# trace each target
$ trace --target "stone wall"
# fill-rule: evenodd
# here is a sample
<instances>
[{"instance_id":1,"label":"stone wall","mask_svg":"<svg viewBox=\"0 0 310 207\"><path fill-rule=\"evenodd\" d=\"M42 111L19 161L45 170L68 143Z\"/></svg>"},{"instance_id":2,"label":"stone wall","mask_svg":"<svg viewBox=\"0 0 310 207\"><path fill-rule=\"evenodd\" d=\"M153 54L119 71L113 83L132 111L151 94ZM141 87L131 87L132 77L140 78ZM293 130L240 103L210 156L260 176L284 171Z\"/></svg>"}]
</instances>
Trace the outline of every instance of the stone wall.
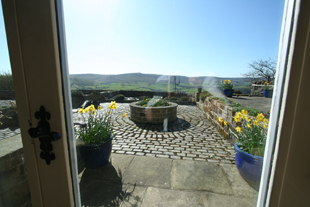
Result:
<instances>
[{"instance_id":1,"label":"stone wall","mask_svg":"<svg viewBox=\"0 0 310 207\"><path fill-rule=\"evenodd\" d=\"M72 108L77 108L82 105L82 103L86 100L97 100L102 103L106 100L104 99L110 99L119 94L123 94L126 97L135 97L139 98L141 96L146 96L150 97L157 96L168 97L168 96L172 97L176 97L179 98L183 96L194 97L194 95L192 94L180 93L157 92L149 91L133 91L121 90L117 91L97 90L72 90L71 93L74 94L79 94L75 92L77 91L81 91L84 95L83 96L79 95L72 95L71 99L72 101ZM193 103L189 101L185 102L180 102L180 104L191 105L193 105ZM128 101L124 100L126 101L117 101L120 103L130 103L134 101ZM175 102L179 102L177 101L172 101Z\"/></svg>"},{"instance_id":2,"label":"stone wall","mask_svg":"<svg viewBox=\"0 0 310 207\"><path fill-rule=\"evenodd\" d=\"M265 85L252 84L251 90L251 94L256 95L262 95L263 93L263 92ZM271 87L273 87L273 85L268 85Z\"/></svg>"},{"instance_id":3,"label":"stone wall","mask_svg":"<svg viewBox=\"0 0 310 207\"><path fill-rule=\"evenodd\" d=\"M236 142L235 138L234 137L234 133L232 129L234 128L233 122L234 118L234 114L232 108L232 107L226 105L217 100L209 100L209 97L207 97L204 102L200 100L201 101L197 104L199 108L203 111L209 120L216 126L219 131L231 144L235 144ZM218 121L219 116L220 117L225 121L227 122L227 125L223 125L225 124Z\"/></svg>"},{"instance_id":4,"label":"stone wall","mask_svg":"<svg viewBox=\"0 0 310 207\"><path fill-rule=\"evenodd\" d=\"M0 100L15 100L15 93L16 92L9 90L2 91L1 89L0 94Z\"/></svg>"},{"instance_id":5,"label":"stone wall","mask_svg":"<svg viewBox=\"0 0 310 207\"><path fill-rule=\"evenodd\" d=\"M31 207L31 202L30 191L28 185L28 181L26 169L24 161L24 156L20 134L13 137L5 139L0 141L0 203L0 207L17 207L21 206L26 207Z\"/></svg>"}]
</instances>

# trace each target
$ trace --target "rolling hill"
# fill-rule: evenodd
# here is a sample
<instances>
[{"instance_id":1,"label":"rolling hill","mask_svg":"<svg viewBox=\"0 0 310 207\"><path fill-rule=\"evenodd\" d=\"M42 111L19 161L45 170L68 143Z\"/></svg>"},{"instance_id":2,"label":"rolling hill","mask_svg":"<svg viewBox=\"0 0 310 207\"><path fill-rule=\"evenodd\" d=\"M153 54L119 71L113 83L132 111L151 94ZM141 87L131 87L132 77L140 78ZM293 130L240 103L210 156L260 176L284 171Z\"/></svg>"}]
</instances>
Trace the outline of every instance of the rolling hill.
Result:
<instances>
[{"instance_id":1,"label":"rolling hill","mask_svg":"<svg viewBox=\"0 0 310 207\"><path fill-rule=\"evenodd\" d=\"M220 81L223 80L228 79L232 81L236 90L240 90L244 93L249 93L250 88L248 78L229 78L215 77L203 76L197 77L175 76L169 76L156 74L128 73L129 74L111 75L87 74L74 74L70 75L71 88L72 90L83 89L89 89L112 90L131 90L154 91L174 91L176 87L176 89L181 92L191 93L195 93L198 87L201 87L206 90L211 90L220 87Z\"/></svg>"}]
</instances>

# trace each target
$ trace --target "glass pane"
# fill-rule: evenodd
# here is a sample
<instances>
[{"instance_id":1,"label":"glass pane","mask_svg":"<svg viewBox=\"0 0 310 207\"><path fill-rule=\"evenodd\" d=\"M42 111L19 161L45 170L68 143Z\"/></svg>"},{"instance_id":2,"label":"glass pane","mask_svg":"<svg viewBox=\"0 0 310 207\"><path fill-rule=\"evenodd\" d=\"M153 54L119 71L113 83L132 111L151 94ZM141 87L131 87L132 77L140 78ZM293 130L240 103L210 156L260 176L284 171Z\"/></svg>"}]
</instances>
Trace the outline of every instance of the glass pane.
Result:
<instances>
[{"instance_id":1,"label":"glass pane","mask_svg":"<svg viewBox=\"0 0 310 207\"><path fill-rule=\"evenodd\" d=\"M257 197L272 97L272 92L276 67L284 1L271 2L265 1L244 3L227 1L197 1L193 2L183 1L81 1L77 2L65 1L64 7L73 109L73 120L76 125L76 131L81 197L82 204L86 206L114 204L135 205L154 203L167 206L169 202L180 202L180 205L210 205L227 206L230 202L244 206L255 206ZM100 116L106 117L111 126L113 133L106 130L106 140L102 140L104 135L95 138L106 122L93 123L100 120ZM107 156L108 163L94 163L104 157L107 149L100 151L102 143L109 139L112 133L112 142L104 145L108 148L112 145L111 156ZM92 123L93 127L85 124ZM245 155L250 157L244 160ZM93 104L94 108L88 106Z\"/></svg>"},{"instance_id":2,"label":"glass pane","mask_svg":"<svg viewBox=\"0 0 310 207\"><path fill-rule=\"evenodd\" d=\"M14 89L10 63L8 52L7 43L4 25L2 10L1 8L0 13L0 90L0 187L0 206L6 207L17 206L31 206L30 193L28 185L27 169L24 160L23 146L18 121L18 112L16 106Z\"/></svg>"}]
</instances>

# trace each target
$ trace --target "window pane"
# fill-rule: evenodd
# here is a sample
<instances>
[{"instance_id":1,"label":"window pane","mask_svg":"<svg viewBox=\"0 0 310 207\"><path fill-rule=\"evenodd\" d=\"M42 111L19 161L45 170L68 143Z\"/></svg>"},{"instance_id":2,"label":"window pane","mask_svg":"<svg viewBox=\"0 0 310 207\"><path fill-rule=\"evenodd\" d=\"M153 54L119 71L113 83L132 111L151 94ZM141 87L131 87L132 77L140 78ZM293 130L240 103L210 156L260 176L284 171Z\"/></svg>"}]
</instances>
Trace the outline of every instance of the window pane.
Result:
<instances>
[{"instance_id":1,"label":"window pane","mask_svg":"<svg viewBox=\"0 0 310 207\"><path fill-rule=\"evenodd\" d=\"M206 203L225 206L232 202L247 206L255 206L257 196L269 117L276 66L284 1L271 2L265 1L245 3L226 1L217 2L201 1L192 2L182 1L85 1L75 2L65 1L64 6L73 110L73 119L77 126L77 147L80 176L81 200L84 205L131 202L136 204L156 202L163 204L170 202L165 196L169 195L179 201L194 206ZM94 161L84 151L85 145L94 144L95 136L88 131L88 125L82 125L93 119L98 120L100 116L108 117L113 133L111 158L109 164L95 169L85 163L87 159ZM101 106L101 110L86 108L92 104ZM250 164L241 158L250 154L256 157L249 155ZM107 192L107 196L103 197L97 192ZM185 190L184 194L176 196L180 190ZM151 195L156 195L159 199L153 201ZM197 199L185 200L197 196Z\"/></svg>"}]
</instances>

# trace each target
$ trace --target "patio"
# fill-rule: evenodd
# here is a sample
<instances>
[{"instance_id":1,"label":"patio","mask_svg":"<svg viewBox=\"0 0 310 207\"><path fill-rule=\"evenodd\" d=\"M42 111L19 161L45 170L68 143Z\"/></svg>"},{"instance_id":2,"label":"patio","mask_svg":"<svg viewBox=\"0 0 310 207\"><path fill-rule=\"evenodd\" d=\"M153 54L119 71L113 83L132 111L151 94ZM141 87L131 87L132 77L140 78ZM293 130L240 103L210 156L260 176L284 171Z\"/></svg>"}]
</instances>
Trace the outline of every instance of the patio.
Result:
<instances>
[{"instance_id":1,"label":"patio","mask_svg":"<svg viewBox=\"0 0 310 207\"><path fill-rule=\"evenodd\" d=\"M112 117L114 136L111 160L111 164L99 169L85 169L80 175L81 198L83 206L210 206L234 206L243 207L256 206L258 192L252 189L240 176L234 162L234 150L232 145L220 135L216 128L208 121L201 110L195 106L178 106L178 121L168 125L166 133L161 125L136 124L130 120L129 104L118 104L117 112ZM73 113L74 121L79 121L79 113ZM110 103L105 103L101 105L105 110ZM125 119L123 113L128 115ZM101 113L106 113L103 109Z\"/></svg>"}]
</instances>

